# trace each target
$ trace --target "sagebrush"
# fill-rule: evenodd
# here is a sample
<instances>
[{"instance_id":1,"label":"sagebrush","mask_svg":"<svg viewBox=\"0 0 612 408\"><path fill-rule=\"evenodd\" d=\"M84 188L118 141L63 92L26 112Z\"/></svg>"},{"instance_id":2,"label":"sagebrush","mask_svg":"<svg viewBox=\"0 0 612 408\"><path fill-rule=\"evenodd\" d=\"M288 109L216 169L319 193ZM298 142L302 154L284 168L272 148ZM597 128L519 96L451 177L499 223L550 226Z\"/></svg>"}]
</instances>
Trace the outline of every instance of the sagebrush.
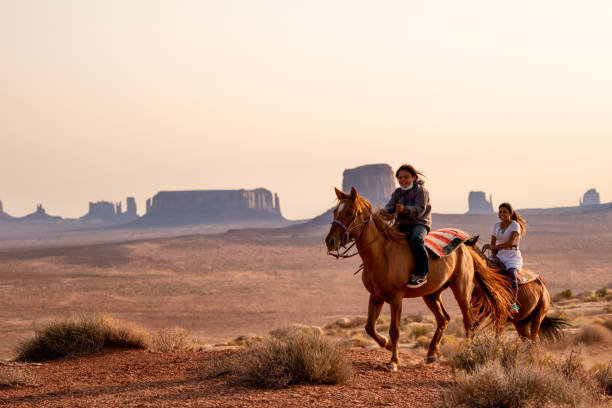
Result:
<instances>
[{"instance_id":1,"label":"sagebrush","mask_svg":"<svg viewBox=\"0 0 612 408\"><path fill-rule=\"evenodd\" d=\"M68 319L56 320L35 331L35 335L17 346L17 361L45 361L63 357L79 356L85 353L98 351L105 348L148 349L151 343L150 333L146 329L127 323L121 322L107 316L81 316Z\"/></svg>"}]
</instances>

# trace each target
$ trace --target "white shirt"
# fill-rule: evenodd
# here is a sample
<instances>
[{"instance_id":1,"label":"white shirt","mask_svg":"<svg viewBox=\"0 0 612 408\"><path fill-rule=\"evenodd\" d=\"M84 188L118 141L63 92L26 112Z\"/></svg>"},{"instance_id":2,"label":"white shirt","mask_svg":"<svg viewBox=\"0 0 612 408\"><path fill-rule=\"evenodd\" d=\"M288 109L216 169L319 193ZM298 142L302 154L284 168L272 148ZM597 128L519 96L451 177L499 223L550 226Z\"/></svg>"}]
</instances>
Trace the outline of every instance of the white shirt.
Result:
<instances>
[{"instance_id":1,"label":"white shirt","mask_svg":"<svg viewBox=\"0 0 612 408\"><path fill-rule=\"evenodd\" d=\"M520 241L521 235L521 231L520 224L516 221L513 220L508 226L505 230L502 230L501 221L495 224L491 235L496 238L496 245L502 244L508 242L510 239L512 232L517 232L519 236L514 245L518 245Z\"/></svg>"}]
</instances>

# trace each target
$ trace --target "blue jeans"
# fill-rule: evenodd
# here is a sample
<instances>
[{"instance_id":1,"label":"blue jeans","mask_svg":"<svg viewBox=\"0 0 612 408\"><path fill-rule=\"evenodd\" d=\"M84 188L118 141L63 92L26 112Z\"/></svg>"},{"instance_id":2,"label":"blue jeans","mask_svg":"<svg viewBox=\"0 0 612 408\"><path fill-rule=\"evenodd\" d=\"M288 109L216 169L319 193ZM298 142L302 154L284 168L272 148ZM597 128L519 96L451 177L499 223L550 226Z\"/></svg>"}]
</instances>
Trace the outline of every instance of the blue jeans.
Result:
<instances>
[{"instance_id":1,"label":"blue jeans","mask_svg":"<svg viewBox=\"0 0 612 408\"><path fill-rule=\"evenodd\" d=\"M427 226L420 225L399 225L398 229L406 235L406 239L413 254L415 261L415 269L414 274L423 277L428 275L429 259L427 251L424 244L424 240L428 232Z\"/></svg>"}]
</instances>

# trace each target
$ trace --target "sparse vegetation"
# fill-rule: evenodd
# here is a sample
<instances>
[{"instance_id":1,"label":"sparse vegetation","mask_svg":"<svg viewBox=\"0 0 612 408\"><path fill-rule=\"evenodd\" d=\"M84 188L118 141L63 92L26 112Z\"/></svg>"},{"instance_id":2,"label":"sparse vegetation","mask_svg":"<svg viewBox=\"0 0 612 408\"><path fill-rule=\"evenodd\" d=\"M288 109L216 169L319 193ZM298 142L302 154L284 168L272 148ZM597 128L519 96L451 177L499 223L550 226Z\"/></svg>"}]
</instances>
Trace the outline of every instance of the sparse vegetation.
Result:
<instances>
[{"instance_id":1,"label":"sparse vegetation","mask_svg":"<svg viewBox=\"0 0 612 408\"><path fill-rule=\"evenodd\" d=\"M426 336L429 332L430 330L429 326L425 325L415 325L411 327L410 333L411 337L417 339L422 336Z\"/></svg>"},{"instance_id":2,"label":"sparse vegetation","mask_svg":"<svg viewBox=\"0 0 612 408\"><path fill-rule=\"evenodd\" d=\"M106 316L83 316L70 319L56 320L36 331L34 337L21 343L17 348L17 361L44 361L64 357L74 357L90 352L98 351L104 348L122 348L147 349L151 344L151 337L147 330L131 324L121 322Z\"/></svg>"},{"instance_id":3,"label":"sparse vegetation","mask_svg":"<svg viewBox=\"0 0 612 408\"><path fill-rule=\"evenodd\" d=\"M566 289L560 292L559 292L553 296L553 301L558 301L572 299L575 298L571 289Z\"/></svg>"},{"instance_id":4,"label":"sparse vegetation","mask_svg":"<svg viewBox=\"0 0 612 408\"><path fill-rule=\"evenodd\" d=\"M584 327L583 327L577 338L577 341L587 344L606 343L612 342L612 333L607 329L601 325L597 324L590 324Z\"/></svg>"},{"instance_id":5,"label":"sparse vegetation","mask_svg":"<svg viewBox=\"0 0 612 408\"><path fill-rule=\"evenodd\" d=\"M0 366L0 387L14 387L20 385L26 385L31 384L34 380L33 375L28 372L25 368L21 367Z\"/></svg>"},{"instance_id":6,"label":"sparse vegetation","mask_svg":"<svg viewBox=\"0 0 612 408\"><path fill-rule=\"evenodd\" d=\"M429 346L430 340L428 336L423 335L418 337L417 337L415 341L415 346L417 347L426 348Z\"/></svg>"},{"instance_id":7,"label":"sparse vegetation","mask_svg":"<svg viewBox=\"0 0 612 408\"><path fill-rule=\"evenodd\" d=\"M218 372L212 374L227 373L233 373L236 381L249 383L253 386L261 388L280 388L299 383L320 384L343 384L348 382L352 375L352 366L349 360L344 356L344 348L340 342L334 341L316 332L300 331L293 331L282 339L270 337L259 343L253 344L245 349L231 355L217 367Z\"/></svg>"},{"instance_id":8,"label":"sparse vegetation","mask_svg":"<svg viewBox=\"0 0 612 408\"><path fill-rule=\"evenodd\" d=\"M193 343L188 339L189 335L188 330L178 327L171 328L166 328L156 331L151 337L151 343L150 350L158 352L166 352L192 349Z\"/></svg>"},{"instance_id":9,"label":"sparse vegetation","mask_svg":"<svg viewBox=\"0 0 612 408\"><path fill-rule=\"evenodd\" d=\"M587 374L583 367L581 358L574 350L566 357L559 360L554 360L541 354L537 347L527 342L517 341L504 341L479 335L472 342L464 341L451 362L454 367L459 370L455 384L442 397L442 402L438 407L507 407L540 406L559 406L586 407L595 406L600 398L600 389L596 378Z\"/></svg>"},{"instance_id":10,"label":"sparse vegetation","mask_svg":"<svg viewBox=\"0 0 612 408\"><path fill-rule=\"evenodd\" d=\"M593 376L602 388L607 395L612 395L612 361L605 366L594 367Z\"/></svg>"},{"instance_id":11,"label":"sparse vegetation","mask_svg":"<svg viewBox=\"0 0 612 408\"><path fill-rule=\"evenodd\" d=\"M612 318L608 318L602 322L602 325L608 329L608 330L612 331Z\"/></svg>"}]
</instances>

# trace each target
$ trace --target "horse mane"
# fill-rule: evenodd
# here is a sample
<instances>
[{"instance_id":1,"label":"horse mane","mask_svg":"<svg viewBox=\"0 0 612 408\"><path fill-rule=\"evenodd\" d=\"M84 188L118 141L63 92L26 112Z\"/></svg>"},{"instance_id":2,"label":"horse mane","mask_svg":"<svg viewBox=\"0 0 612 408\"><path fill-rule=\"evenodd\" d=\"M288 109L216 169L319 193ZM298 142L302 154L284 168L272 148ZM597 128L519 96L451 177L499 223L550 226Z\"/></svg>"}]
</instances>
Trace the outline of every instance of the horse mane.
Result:
<instances>
[{"instance_id":1,"label":"horse mane","mask_svg":"<svg viewBox=\"0 0 612 408\"><path fill-rule=\"evenodd\" d=\"M405 243L406 241L405 234L399 231L393 223L387 220L380 214L382 210L380 209L374 213L371 203L366 198L358 194L357 194L354 201L357 212L364 212L364 210L371 216L377 229L379 229L385 238L398 243Z\"/></svg>"}]
</instances>

